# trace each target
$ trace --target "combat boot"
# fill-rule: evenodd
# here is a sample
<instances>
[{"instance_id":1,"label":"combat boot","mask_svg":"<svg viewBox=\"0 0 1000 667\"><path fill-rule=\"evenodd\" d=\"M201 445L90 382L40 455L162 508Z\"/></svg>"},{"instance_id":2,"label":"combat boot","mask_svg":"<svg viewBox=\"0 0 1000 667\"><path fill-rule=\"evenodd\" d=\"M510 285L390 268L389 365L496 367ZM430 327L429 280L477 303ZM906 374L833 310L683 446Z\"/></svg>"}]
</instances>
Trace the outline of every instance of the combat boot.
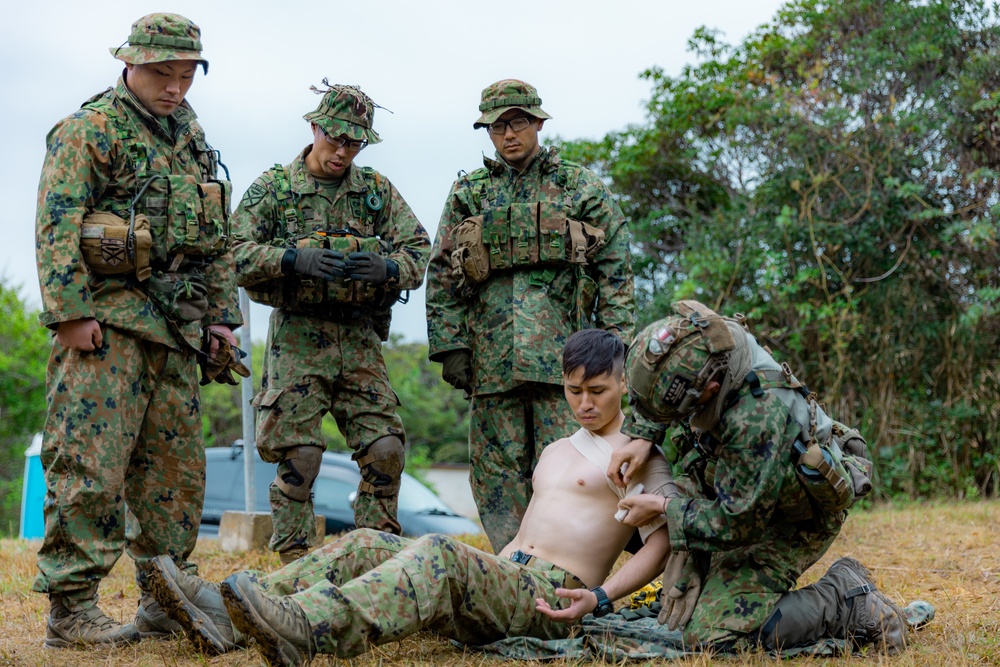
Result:
<instances>
[{"instance_id":1,"label":"combat boot","mask_svg":"<svg viewBox=\"0 0 1000 667\"><path fill-rule=\"evenodd\" d=\"M98 607L96 598L83 603L71 604L64 596L50 595L50 614L47 621L46 637L44 643L44 648L65 648L73 646L104 645L119 645L135 642L141 639L138 629L132 624L121 624L109 617Z\"/></svg>"},{"instance_id":2,"label":"combat boot","mask_svg":"<svg viewBox=\"0 0 1000 667\"><path fill-rule=\"evenodd\" d=\"M845 639L851 641L855 648L872 645L891 656L905 649L908 626L905 613L886 596L877 590L866 568L855 559L846 557L837 560L816 583L783 595L759 631L760 642L768 649L783 649L812 644L824 638Z\"/></svg>"},{"instance_id":3,"label":"combat boot","mask_svg":"<svg viewBox=\"0 0 1000 667\"><path fill-rule=\"evenodd\" d=\"M843 595L848 607L845 637L851 639L856 647L872 645L891 656L906 649L907 632L909 628L905 613L890 599L878 590L871 580L868 570L856 559L844 557L833 564L825 576L836 577L845 583L840 585L847 588Z\"/></svg>"},{"instance_id":4,"label":"combat boot","mask_svg":"<svg viewBox=\"0 0 1000 667\"><path fill-rule=\"evenodd\" d=\"M175 634L182 634L182 629L178 623L170 618L160 606L155 598L145 591L141 596L134 623L143 639L152 638L157 639L168 638Z\"/></svg>"},{"instance_id":5,"label":"combat boot","mask_svg":"<svg viewBox=\"0 0 1000 667\"><path fill-rule=\"evenodd\" d=\"M283 566L289 564L310 553L309 549L305 547L298 547L294 548L291 548L285 551L278 552L280 560Z\"/></svg>"},{"instance_id":6,"label":"combat boot","mask_svg":"<svg viewBox=\"0 0 1000 667\"><path fill-rule=\"evenodd\" d=\"M177 622L190 641L202 652L214 654L225 653L245 645L245 637L242 632L233 628L217 584L209 582L180 570L169 556L161 555L150 560L143 566L153 597L172 619Z\"/></svg>"},{"instance_id":7,"label":"combat boot","mask_svg":"<svg viewBox=\"0 0 1000 667\"><path fill-rule=\"evenodd\" d=\"M277 597L268 595L243 571L232 575L222 582L221 589L224 602L234 625L257 641L261 652L271 666L294 667L310 663L315 654L311 626L302 608L288 596Z\"/></svg>"}]
</instances>

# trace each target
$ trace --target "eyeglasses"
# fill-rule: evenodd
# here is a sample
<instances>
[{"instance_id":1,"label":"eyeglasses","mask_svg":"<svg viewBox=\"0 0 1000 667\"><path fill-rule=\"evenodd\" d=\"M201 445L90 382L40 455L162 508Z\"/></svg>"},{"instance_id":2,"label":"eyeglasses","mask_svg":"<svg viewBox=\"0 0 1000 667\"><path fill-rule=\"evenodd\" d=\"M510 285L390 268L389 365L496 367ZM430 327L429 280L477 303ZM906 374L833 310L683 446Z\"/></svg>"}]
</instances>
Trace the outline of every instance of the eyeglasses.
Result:
<instances>
[{"instance_id":1,"label":"eyeglasses","mask_svg":"<svg viewBox=\"0 0 1000 667\"><path fill-rule=\"evenodd\" d=\"M506 127L509 126L514 133L519 132L527 128L531 123L531 119L526 116L519 116L506 121L498 120L488 125L489 133L496 135L502 135L506 133Z\"/></svg>"},{"instance_id":2,"label":"eyeglasses","mask_svg":"<svg viewBox=\"0 0 1000 667\"><path fill-rule=\"evenodd\" d=\"M323 132L323 136L328 143L338 149L346 147L349 152L355 153L359 152L367 146L369 142L362 140L353 140L342 136L332 137L325 132Z\"/></svg>"}]
</instances>

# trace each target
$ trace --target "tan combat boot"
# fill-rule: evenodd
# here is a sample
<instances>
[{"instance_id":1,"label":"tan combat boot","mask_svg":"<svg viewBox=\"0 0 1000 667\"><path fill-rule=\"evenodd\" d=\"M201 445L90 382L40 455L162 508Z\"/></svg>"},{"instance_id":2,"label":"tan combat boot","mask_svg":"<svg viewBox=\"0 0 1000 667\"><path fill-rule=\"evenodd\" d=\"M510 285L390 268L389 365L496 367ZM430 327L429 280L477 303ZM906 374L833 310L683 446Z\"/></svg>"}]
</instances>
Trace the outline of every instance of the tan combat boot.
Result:
<instances>
[{"instance_id":1,"label":"tan combat boot","mask_svg":"<svg viewBox=\"0 0 1000 667\"><path fill-rule=\"evenodd\" d=\"M143 639L152 638L168 638L176 634L183 633L180 625L169 617L160 606L155 598L148 593L143 593L140 599L134 623Z\"/></svg>"},{"instance_id":2,"label":"tan combat boot","mask_svg":"<svg viewBox=\"0 0 1000 667\"><path fill-rule=\"evenodd\" d=\"M311 626L302 608L289 597L268 596L244 571L232 575L222 582L221 589L224 602L234 626L257 640L261 652L270 665L281 667L296 667L310 663L315 654Z\"/></svg>"},{"instance_id":3,"label":"tan combat boot","mask_svg":"<svg viewBox=\"0 0 1000 667\"><path fill-rule=\"evenodd\" d=\"M840 578L848 589L842 593L848 605L847 622L845 630L846 638L851 639L856 646L874 645L877 649L891 655L905 650L909 627L904 612L890 599L878 590L871 580L868 570L856 559L845 557L837 560L830 568L825 576Z\"/></svg>"},{"instance_id":4,"label":"tan combat boot","mask_svg":"<svg viewBox=\"0 0 1000 667\"><path fill-rule=\"evenodd\" d=\"M178 623L190 641L204 653L225 653L245 645L245 637L242 632L233 628L217 584L209 582L179 570L171 557L162 555L152 559L145 564L144 569L153 596L166 613Z\"/></svg>"},{"instance_id":5,"label":"tan combat boot","mask_svg":"<svg viewBox=\"0 0 1000 667\"><path fill-rule=\"evenodd\" d=\"M303 547L298 547L296 548L292 548L285 551L278 552L280 560L283 566L291 563L307 555L311 551L307 548Z\"/></svg>"},{"instance_id":6,"label":"tan combat boot","mask_svg":"<svg viewBox=\"0 0 1000 667\"><path fill-rule=\"evenodd\" d=\"M117 645L135 642L141 639L138 629L132 624L121 624L108 616L98 607L96 598L82 602L74 603L59 595L50 595L50 613L47 624L44 648L65 648L75 646L104 645Z\"/></svg>"}]
</instances>

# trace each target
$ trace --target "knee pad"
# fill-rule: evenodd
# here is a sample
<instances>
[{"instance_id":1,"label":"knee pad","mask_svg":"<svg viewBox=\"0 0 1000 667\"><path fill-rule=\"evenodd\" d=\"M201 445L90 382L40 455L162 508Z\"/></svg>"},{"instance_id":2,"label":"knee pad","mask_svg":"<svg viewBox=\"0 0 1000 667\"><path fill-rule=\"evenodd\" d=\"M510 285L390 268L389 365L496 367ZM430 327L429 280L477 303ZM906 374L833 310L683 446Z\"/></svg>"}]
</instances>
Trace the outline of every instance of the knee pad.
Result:
<instances>
[{"instance_id":1,"label":"knee pad","mask_svg":"<svg viewBox=\"0 0 1000 667\"><path fill-rule=\"evenodd\" d=\"M403 443L399 437L390 435L380 438L368 446L361 455L356 458L362 477L358 491L380 497L391 497L398 494L405 459Z\"/></svg>"},{"instance_id":2,"label":"knee pad","mask_svg":"<svg viewBox=\"0 0 1000 667\"><path fill-rule=\"evenodd\" d=\"M323 449L315 446L302 446L284 450L282 461L279 464L275 484L286 497L299 502L304 502L310 499L312 486L319 472L322 460Z\"/></svg>"}]
</instances>

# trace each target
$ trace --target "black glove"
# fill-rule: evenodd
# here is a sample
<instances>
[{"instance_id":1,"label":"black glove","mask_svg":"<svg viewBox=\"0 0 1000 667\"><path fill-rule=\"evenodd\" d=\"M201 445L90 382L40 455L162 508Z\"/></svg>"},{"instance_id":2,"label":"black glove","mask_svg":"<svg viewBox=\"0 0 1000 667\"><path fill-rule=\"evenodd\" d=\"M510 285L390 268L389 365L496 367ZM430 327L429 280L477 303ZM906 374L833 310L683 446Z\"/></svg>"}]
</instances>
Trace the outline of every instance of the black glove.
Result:
<instances>
[{"instance_id":1,"label":"black glove","mask_svg":"<svg viewBox=\"0 0 1000 667\"><path fill-rule=\"evenodd\" d=\"M295 272L302 275L324 279L328 281L344 277L344 255L339 252L321 248L302 248L297 249L293 267Z\"/></svg>"},{"instance_id":2,"label":"black glove","mask_svg":"<svg viewBox=\"0 0 1000 667\"><path fill-rule=\"evenodd\" d=\"M462 349L464 350L455 350L448 352L442 360L442 378L456 389L460 389L471 393L472 389L472 384L471 351Z\"/></svg>"},{"instance_id":3,"label":"black glove","mask_svg":"<svg viewBox=\"0 0 1000 667\"><path fill-rule=\"evenodd\" d=\"M344 264L344 271L350 279L357 280L377 285L385 284L390 272L390 263L394 265L393 261L384 258L376 252L351 252Z\"/></svg>"}]
</instances>

